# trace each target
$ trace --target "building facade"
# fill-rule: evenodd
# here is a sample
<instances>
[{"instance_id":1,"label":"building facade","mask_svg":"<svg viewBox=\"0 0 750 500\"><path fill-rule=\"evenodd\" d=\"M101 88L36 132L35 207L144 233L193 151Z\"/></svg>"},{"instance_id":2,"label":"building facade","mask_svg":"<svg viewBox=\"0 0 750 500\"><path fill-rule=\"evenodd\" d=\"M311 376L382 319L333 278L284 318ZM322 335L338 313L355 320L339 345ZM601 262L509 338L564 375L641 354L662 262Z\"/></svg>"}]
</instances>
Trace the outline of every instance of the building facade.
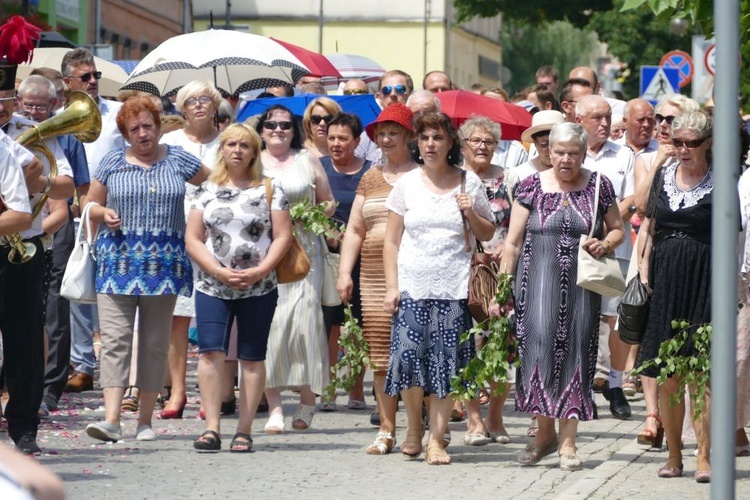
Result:
<instances>
[{"instance_id":1,"label":"building facade","mask_svg":"<svg viewBox=\"0 0 750 500\"><path fill-rule=\"evenodd\" d=\"M459 87L466 88L475 83L486 85L499 85L502 56L500 41L501 16L488 19L477 19L461 24L455 23L455 13L450 0L381 0L377 3L347 0L296 0L292 2L280 2L276 0L255 0L251 2L234 2L227 13L227 0L193 0L193 31L208 29L213 14L213 27L223 28L228 24L234 29L277 38L328 55L334 53L356 54L368 57L387 69L400 69L410 74L419 89L424 74L435 69L445 71Z\"/></svg>"}]
</instances>

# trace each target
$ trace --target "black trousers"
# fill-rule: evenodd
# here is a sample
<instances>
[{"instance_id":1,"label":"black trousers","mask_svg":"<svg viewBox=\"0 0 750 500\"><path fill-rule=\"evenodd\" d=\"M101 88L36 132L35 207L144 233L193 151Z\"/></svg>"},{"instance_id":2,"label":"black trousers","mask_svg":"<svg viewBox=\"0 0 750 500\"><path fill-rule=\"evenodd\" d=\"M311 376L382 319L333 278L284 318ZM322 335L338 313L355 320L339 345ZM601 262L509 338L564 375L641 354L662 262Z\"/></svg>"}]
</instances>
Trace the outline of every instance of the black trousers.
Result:
<instances>
[{"instance_id":1,"label":"black trousers","mask_svg":"<svg viewBox=\"0 0 750 500\"><path fill-rule=\"evenodd\" d=\"M74 246L75 233L72 214L68 208L68 222L54 235L54 244L52 250L52 265L48 291L46 313L46 327L48 342L48 354L44 379L44 391L43 400L51 410L57 409L57 404L67 384L70 366L71 333L70 316L70 302L59 294L66 265Z\"/></svg>"},{"instance_id":2,"label":"black trousers","mask_svg":"<svg viewBox=\"0 0 750 500\"><path fill-rule=\"evenodd\" d=\"M38 425L38 411L42 398L44 375L43 324L42 295L43 289L42 284L45 267L44 250L38 237L31 240L36 246L37 250L33 259L23 264L11 264L7 259L10 247L0 247L0 331L2 331L5 379L10 399L5 412L10 436L16 443L21 436L28 434L36 437Z\"/></svg>"}]
</instances>

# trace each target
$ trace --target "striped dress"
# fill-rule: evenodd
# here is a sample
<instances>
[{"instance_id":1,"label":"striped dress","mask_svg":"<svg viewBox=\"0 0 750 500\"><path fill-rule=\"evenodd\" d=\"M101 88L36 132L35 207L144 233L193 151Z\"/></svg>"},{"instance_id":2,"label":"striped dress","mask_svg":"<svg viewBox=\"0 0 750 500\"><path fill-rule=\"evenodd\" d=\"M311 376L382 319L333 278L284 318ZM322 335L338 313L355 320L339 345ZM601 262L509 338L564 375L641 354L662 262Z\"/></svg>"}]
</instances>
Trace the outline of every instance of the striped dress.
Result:
<instances>
[{"instance_id":1,"label":"striped dress","mask_svg":"<svg viewBox=\"0 0 750 500\"><path fill-rule=\"evenodd\" d=\"M321 241L319 237L298 227L294 227L294 233L310 259L310 271L306 278L297 282L278 286L278 302L269 336L267 354L265 363L267 375L266 384L268 388L311 386L311 391L321 395L329 380L328 370L322 368L329 365L326 336L321 305L322 274L323 258L321 252ZM308 161L307 152L300 152L294 161L280 170L264 168L264 174L280 183L289 203L290 207L303 200L314 198L314 172Z\"/></svg>"},{"instance_id":2,"label":"striped dress","mask_svg":"<svg viewBox=\"0 0 750 500\"><path fill-rule=\"evenodd\" d=\"M184 206L185 182L194 177L201 167L201 161L179 147L168 146L167 157L147 168L127 163L124 148L111 151L102 160L93 176L108 189L107 205L117 213L121 221L120 229L112 230L101 224L97 238L97 268L96 287L98 293L130 295L180 295L189 296L192 292L192 268L184 244L185 226Z\"/></svg>"}]
</instances>

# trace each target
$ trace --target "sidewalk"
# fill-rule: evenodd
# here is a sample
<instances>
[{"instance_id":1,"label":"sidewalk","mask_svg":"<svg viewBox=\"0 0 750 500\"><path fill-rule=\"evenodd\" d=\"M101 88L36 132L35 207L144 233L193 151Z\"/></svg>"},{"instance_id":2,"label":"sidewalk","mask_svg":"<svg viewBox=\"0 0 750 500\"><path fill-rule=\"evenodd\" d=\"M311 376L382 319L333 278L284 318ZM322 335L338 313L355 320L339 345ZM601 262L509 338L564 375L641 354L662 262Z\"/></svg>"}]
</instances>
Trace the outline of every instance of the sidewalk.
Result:
<instances>
[{"instance_id":1,"label":"sidewalk","mask_svg":"<svg viewBox=\"0 0 750 500\"><path fill-rule=\"evenodd\" d=\"M512 393L506 406L505 425L513 441L510 445L463 446L464 423L450 423L453 440L448 450L454 463L446 467L427 466L422 459L407 462L401 457L398 446L390 456L368 456L363 452L378 431L368 423L375 402L369 397L367 411L344 410L316 414L310 431L291 431L277 437L262 433L267 415L262 413L253 425L254 454L232 454L226 451L236 426L236 416L223 418L221 454L195 454L191 442L203 431L203 422L197 419L198 397L195 387L195 357L190 355L189 402L183 420L154 420L154 430L160 438L154 442L135 442L135 414L123 415L124 442L103 445L85 435L86 424L103 418L103 402L100 390L65 396L60 407L65 409L42 424L38 441L46 453L38 459L62 477L70 499L259 498L340 498L377 499L398 498L421 499L463 498L562 499L615 499L656 498L708 499L711 486L698 484L692 479L695 468L694 445L688 444L684 452L685 477L677 479L659 479L655 473L666 460L666 451L644 451L633 441L645 414L642 397L631 401L634 417L626 422L611 418L607 402L597 394L600 419L579 425L578 451L585 461L583 472L560 472L557 459L552 455L533 467L520 467L515 459L527 442L528 415L512 412ZM750 492L750 458L737 458L737 499ZM289 427L296 402L292 392L283 394L286 419ZM402 407L397 417L399 444L405 435L406 415ZM339 408L346 407L346 396L338 396ZM371 377L365 388L369 395Z\"/></svg>"}]
</instances>

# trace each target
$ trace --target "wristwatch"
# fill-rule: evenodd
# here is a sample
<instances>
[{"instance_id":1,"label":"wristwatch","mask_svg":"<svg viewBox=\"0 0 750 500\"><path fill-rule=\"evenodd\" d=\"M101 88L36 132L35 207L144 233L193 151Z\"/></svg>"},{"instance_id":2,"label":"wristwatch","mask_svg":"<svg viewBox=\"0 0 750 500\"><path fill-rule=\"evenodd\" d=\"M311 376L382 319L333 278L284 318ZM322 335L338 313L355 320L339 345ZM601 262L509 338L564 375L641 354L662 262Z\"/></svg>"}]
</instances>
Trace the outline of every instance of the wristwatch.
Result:
<instances>
[{"instance_id":1,"label":"wristwatch","mask_svg":"<svg viewBox=\"0 0 750 500\"><path fill-rule=\"evenodd\" d=\"M628 208L628 213L631 214L635 213L636 211L636 206L635 204L631 204Z\"/></svg>"}]
</instances>

